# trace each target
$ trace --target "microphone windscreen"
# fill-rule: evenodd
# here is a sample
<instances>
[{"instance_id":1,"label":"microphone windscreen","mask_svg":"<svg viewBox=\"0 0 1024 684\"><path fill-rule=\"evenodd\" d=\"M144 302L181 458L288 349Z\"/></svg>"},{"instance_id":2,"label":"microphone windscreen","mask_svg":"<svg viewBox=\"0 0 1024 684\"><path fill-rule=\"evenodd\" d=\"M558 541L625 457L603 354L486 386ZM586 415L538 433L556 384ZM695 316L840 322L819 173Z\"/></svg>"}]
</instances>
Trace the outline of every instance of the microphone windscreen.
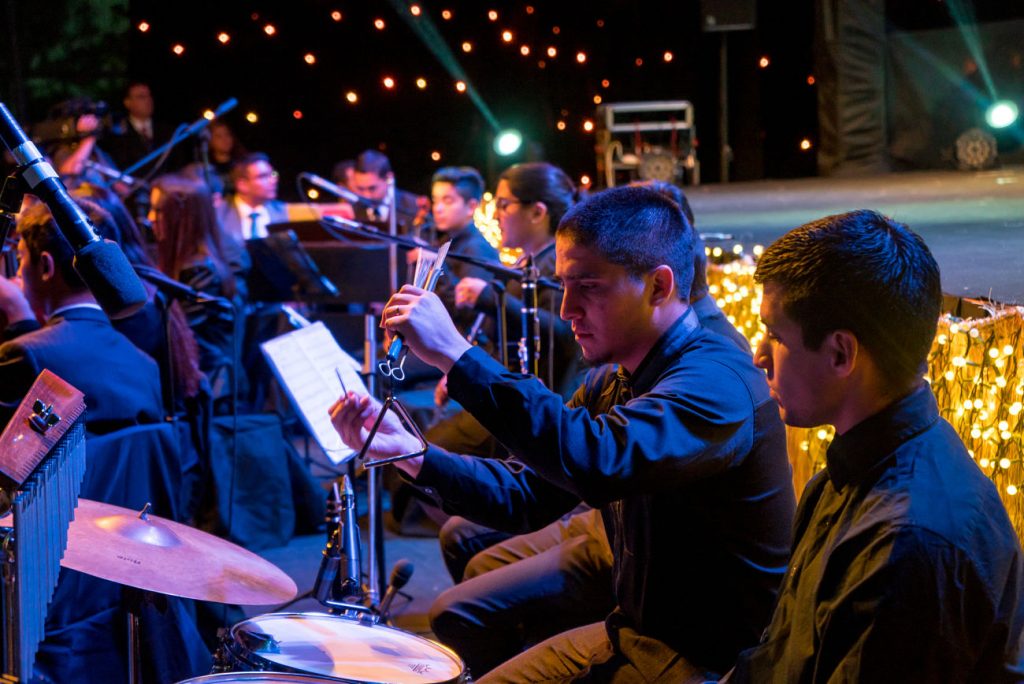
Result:
<instances>
[{"instance_id":1,"label":"microphone windscreen","mask_svg":"<svg viewBox=\"0 0 1024 684\"><path fill-rule=\"evenodd\" d=\"M390 578L389 584L397 590L402 588L410 579L414 571L414 565L411 561L404 559L400 559L393 567Z\"/></svg>"},{"instance_id":2,"label":"microphone windscreen","mask_svg":"<svg viewBox=\"0 0 1024 684\"><path fill-rule=\"evenodd\" d=\"M110 240L92 241L76 253L73 264L76 270L106 314L112 319L126 318L139 310L147 301L147 294L140 280L117 243Z\"/></svg>"}]
</instances>

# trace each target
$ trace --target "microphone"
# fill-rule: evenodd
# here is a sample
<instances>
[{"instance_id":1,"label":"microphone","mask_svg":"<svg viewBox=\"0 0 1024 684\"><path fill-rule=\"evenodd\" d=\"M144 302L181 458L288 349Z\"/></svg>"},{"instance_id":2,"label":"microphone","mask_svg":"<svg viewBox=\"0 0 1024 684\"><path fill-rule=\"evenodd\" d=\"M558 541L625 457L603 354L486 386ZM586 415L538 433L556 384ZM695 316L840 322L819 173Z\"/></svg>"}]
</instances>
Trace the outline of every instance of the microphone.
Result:
<instances>
[{"instance_id":1,"label":"microphone","mask_svg":"<svg viewBox=\"0 0 1024 684\"><path fill-rule=\"evenodd\" d=\"M86 169L94 171L105 177L115 181L123 182L131 186L144 186L148 187L148 183L142 180L121 172L114 168L86 159L83 164Z\"/></svg>"},{"instance_id":2,"label":"microphone","mask_svg":"<svg viewBox=\"0 0 1024 684\"><path fill-rule=\"evenodd\" d=\"M414 567L413 563L405 559L401 559L393 566L387 589L379 607L379 611L380 621L387 623L390 618L390 610L391 604L400 590L406 585L412 576L414 571Z\"/></svg>"},{"instance_id":3,"label":"microphone","mask_svg":"<svg viewBox=\"0 0 1024 684\"><path fill-rule=\"evenodd\" d=\"M341 531L341 553L345 567L343 576L339 576L339 595L343 601L353 603L361 602L363 596L361 574L360 540L357 516L355 496L348 475L342 477L340 506L344 522Z\"/></svg>"},{"instance_id":4,"label":"microphone","mask_svg":"<svg viewBox=\"0 0 1024 684\"><path fill-rule=\"evenodd\" d=\"M339 546L339 534L337 529L331 534L323 552L323 556L314 585L312 593L314 598L323 605L327 606L332 598L331 589L338 576L341 560L341 552Z\"/></svg>"},{"instance_id":5,"label":"microphone","mask_svg":"<svg viewBox=\"0 0 1024 684\"><path fill-rule=\"evenodd\" d=\"M214 304L220 308L233 311L233 307L230 301L222 297L213 296L198 291L184 283L171 278L154 268L142 264L133 266L136 274L142 278L155 285L158 289L174 299L185 300L203 304Z\"/></svg>"},{"instance_id":6,"label":"microphone","mask_svg":"<svg viewBox=\"0 0 1024 684\"><path fill-rule=\"evenodd\" d=\"M365 198L352 191L337 185L315 174L307 172L298 174L298 178L304 180L311 185L353 204L357 204L369 208L378 208L382 204Z\"/></svg>"},{"instance_id":7,"label":"microphone","mask_svg":"<svg viewBox=\"0 0 1024 684\"><path fill-rule=\"evenodd\" d=\"M0 138L13 155L19 167L19 174L31 192L47 205L58 229L74 250L74 267L106 314L113 319L129 317L147 302L147 293L117 243L99 238L84 212L70 196L57 174L20 127L4 104L0 102Z\"/></svg>"}]
</instances>

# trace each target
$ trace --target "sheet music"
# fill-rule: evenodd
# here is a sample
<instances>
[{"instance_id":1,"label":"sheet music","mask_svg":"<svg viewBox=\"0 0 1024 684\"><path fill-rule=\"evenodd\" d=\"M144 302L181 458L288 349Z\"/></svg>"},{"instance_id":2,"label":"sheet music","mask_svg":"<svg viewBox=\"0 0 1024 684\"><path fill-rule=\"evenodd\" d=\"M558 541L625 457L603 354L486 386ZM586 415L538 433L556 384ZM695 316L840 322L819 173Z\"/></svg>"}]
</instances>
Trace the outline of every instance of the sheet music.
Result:
<instances>
[{"instance_id":1,"label":"sheet music","mask_svg":"<svg viewBox=\"0 0 1024 684\"><path fill-rule=\"evenodd\" d=\"M356 452L344 444L331 424L328 409L343 393L342 379L347 390L362 394L369 394L360 375L361 368L357 361L342 349L321 321L309 326L287 333L261 344L261 348L276 376L308 430L333 463L339 465L355 456Z\"/></svg>"}]
</instances>

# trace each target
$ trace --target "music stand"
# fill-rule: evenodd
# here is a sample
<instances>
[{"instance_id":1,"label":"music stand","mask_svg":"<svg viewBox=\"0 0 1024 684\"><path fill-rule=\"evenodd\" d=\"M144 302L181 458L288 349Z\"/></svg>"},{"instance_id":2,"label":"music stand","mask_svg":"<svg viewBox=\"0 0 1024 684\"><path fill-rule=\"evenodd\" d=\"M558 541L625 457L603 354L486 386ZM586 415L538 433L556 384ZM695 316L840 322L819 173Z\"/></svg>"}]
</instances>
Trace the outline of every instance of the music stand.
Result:
<instances>
[{"instance_id":1,"label":"music stand","mask_svg":"<svg viewBox=\"0 0 1024 684\"><path fill-rule=\"evenodd\" d=\"M271 302L283 302L315 298L333 298L339 296L339 291L332 281L320 271L316 264L300 243L294 231L288 230L264 238L248 240L245 244L253 265L248 279L250 296L254 301Z\"/></svg>"}]
</instances>

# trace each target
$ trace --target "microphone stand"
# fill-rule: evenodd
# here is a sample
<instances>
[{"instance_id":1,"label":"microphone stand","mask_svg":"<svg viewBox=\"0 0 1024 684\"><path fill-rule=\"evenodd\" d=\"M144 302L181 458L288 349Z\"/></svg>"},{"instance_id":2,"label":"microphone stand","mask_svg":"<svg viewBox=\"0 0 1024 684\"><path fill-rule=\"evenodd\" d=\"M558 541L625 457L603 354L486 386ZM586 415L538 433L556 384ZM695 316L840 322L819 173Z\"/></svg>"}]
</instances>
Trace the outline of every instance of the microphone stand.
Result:
<instances>
[{"instance_id":1,"label":"microphone stand","mask_svg":"<svg viewBox=\"0 0 1024 684\"><path fill-rule=\"evenodd\" d=\"M179 125L179 130L175 132L168 141L145 156L123 171L123 175L131 175L154 160L167 155L174 146L208 127L212 120L223 115L238 105L238 101L234 98L230 98L219 106L210 120L201 117L183 129ZM148 175L153 175L159 166L158 164Z\"/></svg>"}]
</instances>

